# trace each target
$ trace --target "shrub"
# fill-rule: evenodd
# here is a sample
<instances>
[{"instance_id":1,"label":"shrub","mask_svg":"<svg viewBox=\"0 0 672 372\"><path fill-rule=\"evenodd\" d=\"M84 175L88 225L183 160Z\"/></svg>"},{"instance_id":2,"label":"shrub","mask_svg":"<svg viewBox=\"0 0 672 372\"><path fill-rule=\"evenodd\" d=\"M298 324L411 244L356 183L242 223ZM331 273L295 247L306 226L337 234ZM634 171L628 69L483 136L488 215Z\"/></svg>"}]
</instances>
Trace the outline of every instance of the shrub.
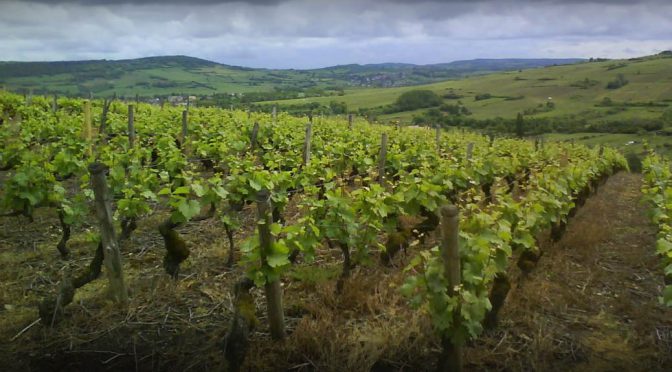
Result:
<instances>
[{"instance_id":1,"label":"shrub","mask_svg":"<svg viewBox=\"0 0 672 372\"><path fill-rule=\"evenodd\" d=\"M489 93L483 93L481 94L477 94L475 97L475 101L485 100L488 99L492 98L492 95Z\"/></svg>"},{"instance_id":2,"label":"shrub","mask_svg":"<svg viewBox=\"0 0 672 372\"><path fill-rule=\"evenodd\" d=\"M400 95L397 99L394 105L396 110L401 111L408 111L423 108L438 106L442 103L442 99L434 92L429 90L411 90Z\"/></svg>"},{"instance_id":3,"label":"shrub","mask_svg":"<svg viewBox=\"0 0 672 372\"><path fill-rule=\"evenodd\" d=\"M626 79L625 78L623 74L619 74L615 80L608 82L607 86L605 87L608 89L618 89L628 84L628 80Z\"/></svg>"}]
</instances>

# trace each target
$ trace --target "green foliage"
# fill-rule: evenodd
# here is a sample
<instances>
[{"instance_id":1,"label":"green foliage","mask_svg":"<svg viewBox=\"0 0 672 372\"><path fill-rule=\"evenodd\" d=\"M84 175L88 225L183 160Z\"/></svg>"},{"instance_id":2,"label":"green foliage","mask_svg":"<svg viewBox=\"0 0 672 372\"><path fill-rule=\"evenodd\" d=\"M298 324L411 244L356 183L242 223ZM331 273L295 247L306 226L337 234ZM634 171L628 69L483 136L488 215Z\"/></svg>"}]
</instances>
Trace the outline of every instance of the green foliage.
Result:
<instances>
[{"instance_id":1,"label":"green foliage","mask_svg":"<svg viewBox=\"0 0 672 372\"><path fill-rule=\"evenodd\" d=\"M607 83L606 88L611 90L618 89L628 84L628 81L623 74L618 74L617 78Z\"/></svg>"},{"instance_id":2,"label":"green foliage","mask_svg":"<svg viewBox=\"0 0 672 372\"><path fill-rule=\"evenodd\" d=\"M672 283L672 202L672 173L670 161L661 157L653 152L651 152L643 161L643 167L644 183L642 187L642 191L645 196L645 200L653 207L651 211L653 222L657 224L659 229L656 251L663 261L664 273L666 279L666 283ZM669 307L672 307L672 285L668 284L664 289L659 302Z\"/></svg>"},{"instance_id":3,"label":"green foliage","mask_svg":"<svg viewBox=\"0 0 672 372\"><path fill-rule=\"evenodd\" d=\"M116 201L117 218L138 218L151 213L156 205L170 210L172 223L178 224L193 220L209 207L215 206L221 221L229 227L239 226L243 220L239 212L269 190L273 210L255 223L267 224L275 243L262 248L257 230L240 246L242 267L258 286L279 279L290 270L290 253L300 251L304 262L309 264L321 249L339 248L351 253L353 263L368 264L373 251L385 250L380 238L394 234L407 216L434 217L439 207L452 201L461 203L462 285L450 296L437 249L421 251L407 270L408 278L402 289L413 305L428 312L437 330L462 343L481 333L481 322L490 305L486 293L495 276L506 270L514 250L535 250L534 234L566 218L573 205L573 195L594 180L625 164L621 156L607 148L602 156L584 146L548 145L538 152L532 142L507 138L491 139L471 132L438 133L420 128L393 128L356 122L351 130L344 119L323 118L313 128L311 161L304 165L302 152L306 120L280 113L275 123L268 114L193 107L189 113L189 138L179 147L175 140L180 132L181 109L140 104L136 108L137 144L129 148L124 105L111 105L107 132L89 141L81 139L81 100L63 100L62 109L53 116L41 105L12 107L27 119L19 129L0 128L0 139L16 133L18 160L2 193L7 209L53 203L67 212L72 223L79 218L77 198L70 197L55 176L71 173L80 180L82 195L90 199L87 171L82 167L95 157L109 167L108 183ZM500 202L483 208L481 186L524 174L529 168L531 174L524 198L518 200L499 194ZM377 183L380 137L388 134L388 155L384 164L385 187ZM257 140L252 147L250 133L253 121L260 124ZM93 102L94 118L102 112L100 102ZM56 138L54 145L40 142L45 138ZM468 145L473 143L472 156L465 156ZM284 215L286 205L292 205L291 215ZM560 165L565 156L571 157L571 163Z\"/></svg>"},{"instance_id":4,"label":"green foliage","mask_svg":"<svg viewBox=\"0 0 672 372\"><path fill-rule=\"evenodd\" d=\"M661 121L662 121L664 125L668 125L672 126L672 109L666 109L661 115Z\"/></svg>"},{"instance_id":5,"label":"green foliage","mask_svg":"<svg viewBox=\"0 0 672 372\"><path fill-rule=\"evenodd\" d=\"M395 109L399 111L408 111L423 108L438 106L442 103L442 99L435 92L428 90L412 90L403 93L398 97L394 104Z\"/></svg>"}]
</instances>

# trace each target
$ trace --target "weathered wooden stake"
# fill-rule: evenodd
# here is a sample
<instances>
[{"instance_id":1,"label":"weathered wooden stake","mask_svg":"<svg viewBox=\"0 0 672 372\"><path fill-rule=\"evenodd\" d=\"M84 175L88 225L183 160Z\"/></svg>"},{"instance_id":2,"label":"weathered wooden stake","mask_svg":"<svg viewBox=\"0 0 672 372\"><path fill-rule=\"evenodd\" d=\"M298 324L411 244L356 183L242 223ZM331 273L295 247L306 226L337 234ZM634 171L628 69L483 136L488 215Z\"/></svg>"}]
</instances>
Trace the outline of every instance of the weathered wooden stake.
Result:
<instances>
[{"instance_id":1,"label":"weathered wooden stake","mask_svg":"<svg viewBox=\"0 0 672 372\"><path fill-rule=\"evenodd\" d=\"M182 115L182 133L181 131L182 139L182 143L185 143L187 139L188 129L188 110L183 110Z\"/></svg>"},{"instance_id":2,"label":"weathered wooden stake","mask_svg":"<svg viewBox=\"0 0 672 372\"><path fill-rule=\"evenodd\" d=\"M272 123L274 126L277 122L277 107L275 104L272 109Z\"/></svg>"},{"instance_id":3,"label":"weathered wooden stake","mask_svg":"<svg viewBox=\"0 0 672 372\"><path fill-rule=\"evenodd\" d=\"M471 160L473 155L474 142L469 142L467 146L466 155L467 160Z\"/></svg>"},{"instance_id":4,"label":"weathered wooden stake","mask_svg":"<svg viewBox=\"0 0 672 372\"><path fill-rule=\"evenodd\" d=\"M352 114L348 114L348 128L351 130L353 127L353 116Z\"/></svg>"},{"instance_id":5,"label":"weathered wooden stake","mask_svg":"<svg viewBox=\"0 0 672 372\"><path fill-rule=\"evenodd\" d=\"M259 130L259 123L257 122L255 122L252 130L251 137L251 145L250 150L253 151L254 151L257 143L257 139Z\"/></svg>"},{"instance_id":6,"label":"weathered wooden stake","mask_svg":"<svg viewBox=\"0 0 672 372\"><path fill-rule=\"evenodd\" d=\"M272 252L273 238L270 231L270 226L272 222L272 218L271 213L272 209L269 190L262 190L257 193L258 225L259 235L261 264L264 269L270 270L267 259L268 255ZM267 303L267 311L271 336L274 340L280 340L285 337L284 322L284 316L282 302L282 289L278 278L271 282L268 278L265 285L265 291Z\"/></svg>"},{"instance_id":7,"label":"weathered wooden stake","mask_svg":"<svg viewBox=\"0 0 672 372\"><path fill-rule=\"evenodd\" d=\"M135 139L136 135L134 125L134 107L131 103L128 106L128 132L129 148L133 148L134 146Z\"/></svg>"},{"instance_id":8,"label":"weathered wooden stake","mask_svg":"<svg viewBox=\"0 0 672 372\"><path fill-rule=\"evenodd\" d=\"M461 272L458 241L459 227L459 212L456 206L452 205L447 205L440 208L441 220L441 257L443 262L444 272L444 276L448 282L448 296L455 296L457 292L455 288L461 284ZM440 356L437 370L442 371L462 371L463 364L462 359L462 345L457 344L453 344L449 337L442 335L442 342L443 349ZM458 304L458 308L453 312L453 327L459 327L460 315L460 309Z\"/></svg>"},{"instance_id":9,"label":"weathered wooden stake","mask_svg":"<svg viewBox=\"0 0 672 372\"><path fill-rule=\"evenodd\" d=\"M305 132L305 136L303 150L303 165L306 166L309 164L311 156L311 142L312 128L312 124L308 123L306 126Z\"/></svg>"},{"instance_id":10,"label":"weathered wooden stake","mask_svg":"<svg viewBox=\"0 0 672 372\"><path fill-rule=\"evenodd\" d=\"M103 246L104 259L104 263L109 281L109 287L110 293L115 301L122 304L127 303L128 299L127 289L124 280L121 257L117 241L113 223L113 215L110 203L111 197L109 193L106 181L106 174L108 167L101 163L92 163L89 167L95 199L96 213L100 226L100 233Z\"/></svg>"},{"instance_id":11,"label":"weathered wooden stake","mask_svg":"<svg viewBox=\"0 0 672 372\"><path fill-rule=\"evenodd\" d=\"M52 113L56 113L58 110L58 100L57 102L58 97L57 95L53 95L52 106Z\"/></svg>"},{"instance_id":12,"label":"weathered wooden stake","mask_svg":"<svg viewBox=\"0 0 672 372\"><path fill-rule=\"evenodd\" d=\"M435 144L436 142L437 153L439 153L440 155L441 149L441 131L440 127L437 126L435 129Z\"/></svg>"},{"instance_id":13,"label":"weathered wooden stake","mask_svg":"<svg viewBox=\"0 0 672 372\"><path fill-rule=\"evenodd\" d=\"M382 133L381 138L381 147L379 156L378 171L378 180L381 185L385 186L385 169L386 165L387 143L387 133Z\"/></svg>"},{"instance_id":14,"label":"weathered wooden stake","mask_svg":"<svg viewBox=\"0 0 672 372\"><path fill-rule=\"evenodd\" d=\"M88 145L87 151L89 156L92 154L92 140L93 134L92 123L92 119L91 100L84 100L84 117L83 138L87 141Z\"/></svg>"},{"instance_id":15,"label":"weathered wooden stake","mask_svg":"<svg viewBox=\"0 0 672 372\"><path fill-rule=\"evenodd\" d=\"M29 92L26 98L26 103L28 106L32 105L33 89L31 88L30 87Z\"/></svg>"}]
</instances>

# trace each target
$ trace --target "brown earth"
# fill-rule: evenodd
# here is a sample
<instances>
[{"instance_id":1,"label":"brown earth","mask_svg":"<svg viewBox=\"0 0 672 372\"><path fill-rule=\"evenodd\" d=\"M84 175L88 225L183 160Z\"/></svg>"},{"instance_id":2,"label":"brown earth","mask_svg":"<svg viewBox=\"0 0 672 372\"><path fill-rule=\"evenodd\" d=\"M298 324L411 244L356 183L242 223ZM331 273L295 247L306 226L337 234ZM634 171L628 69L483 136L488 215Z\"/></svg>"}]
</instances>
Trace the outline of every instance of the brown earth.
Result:
<instances>
[{"instance_id":1,"label":"brown earth","mask_svg":"<svg viewBox=\"0 0 672 372\"><path fill-rule=\"evenodd\" d=\"M502 322L498 329L479 339L474 347L468 349L469 366L474 369L509 370L552 370L605 371L621 369L631 371L672 371L672 309L663 308L656 299L662 291L663 283L661 261L655 254L656 230L646 213L646 206L641 203L641 176L633 174L620 173L611 177L572 219L562 240L555 244L544 243L542 258L529 278L521 278L512 289L502 311Z\"/></svg>"},{"instance_id":2,"label":"brown earth","mask_svg":"<svg viewBox=\"0 0 672 372\"><path fill-rule=\"evenodd\" d=\"M155 229L165 212L139 222L140 228L123 247L126 273L132 294L128 310L118 310L105 296L106 281L104 277L81 289L66 310L65 320L51 328L38 323L19 333L38 318L36 304L46 296L51 296L62 275L86 266L95 247L84 238L89 225L73 231L71 259L61 260L55 248L59 231L55 211L39 210L33 225L20 217L0 219L0 358L4 370L140 370L155 371L194 370L221 370L225 367L220 344L231 317L231 287L242 271L225 269L227 244L221 223L215 220L189 224L179 229L193 250L177 282L170 280L161 267L163 244ZM504 306L499 327L484 334L465 349L466 370L559 370L600 371L623 369L638 371L672 370L672 309L664 309L657 301L663 282L660 260L654 254L655 232L640 201L640 176L621 172L608 180L571 221L561 242L541 244L544 254L531 275L523 278L512 264L513 287ZM254 291L260 325L253 334L244 370L348 371L431 370L438 355L438 343L425 316L410 309L397 290L404 277L401 268L412 256L414 247L408 256L397 257L397 267L383 268L374 261L371 265L355 268L340 297L333 292L341 261L339 250L323 250L314 264L292 267L283 284L288 338L283 344L269 340L262 289ZM238 242L254 228L252 209L244 212L244 228L235 235Z\"/></svg>"}]
</instances>

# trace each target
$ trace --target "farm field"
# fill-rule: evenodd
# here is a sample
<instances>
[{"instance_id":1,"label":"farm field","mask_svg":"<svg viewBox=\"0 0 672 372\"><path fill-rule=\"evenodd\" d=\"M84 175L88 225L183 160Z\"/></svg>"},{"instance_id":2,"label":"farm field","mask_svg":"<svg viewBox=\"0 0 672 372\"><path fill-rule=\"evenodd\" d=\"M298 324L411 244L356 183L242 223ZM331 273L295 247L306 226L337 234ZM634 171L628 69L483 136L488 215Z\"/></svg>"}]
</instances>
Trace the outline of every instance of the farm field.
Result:
<instances>
[{"instance_id":1,"label":"farm field","mask_svg":"<svg viewBox=\"0 0 672 372\"><path fill-rule=\"evenodd\" d=\"M359 119L307 118L207 108L167 107L111 101L30 97L1 93L0 250L2 302L0 326L2 357L15 369L106 370L433 370L461 355L466 369L601 370L617 364L632 370L669 370L672 366L672 298L666 237L670 229L658 194L672 184L668 165L654 155L645 160L645 176L628 172L625 156L610 147L589 146L559 136L545 142L484 136L466 131L376 125ZM606 144L606 138L585 138L587 145ZM651 220L648 210L661 211Z\"/></svg>"},{"instance_id":2,"label":"farm field","mask_svg":"<svg viewBox=\"0 0 672 372\"><path fill-rule=\"evenodd\" d=\"M243 94L248 93L271 92L275 90L295 90L294 97L300 92L312 89L327 90L341 89L347 87L374 86L382 84L390 84L396 86L408 86L457 78L469 75L577 62L581 59L511 59L455 61L449 63L429 65L397 64L351 64L312 69L273 69L232 66L192 57L178 55L140 58L124 60L94 60L51 62L0 62L0 83L12 91L56 94L72 96L86 96L91 93L98 97L110 97L114 94L121 96L151 98L156 96L181 95Z\"/></svg>"},{"instance_id":3,"label":"farm field","mask_svg":"<svg viewBox=\"0 0 672 372\"><path fill-rule=\"evenodd\" d=\"M574 133L570 134L554 133L544 134L543 137L550 141L571 142L571 141L588 146L609 146L618 150L624 154L633 154L642 155L647 153L646 147L654 149L656 153L667 156L671 155L672 143L669 136L650 134L624 134L602 133Z\"/></svg>"},{"instance_id":4,"label":"farm field","mask_svg":"<svg viewBox=\"0 0 672 372\"><path fill-rule=\"evenodd\" d=\"M651 56L627 60L613 60L598 62L586 62L574 64L496 73L410 87L357 89L348 89L342 97L314 97L292 100L286 100L263 103L286 105L315 102L326 105L333 100L346 103L349 109L371 108L391 104L404 92L420 89L432 90L440 96L449 95L460 98L445 99L444 102L453 104L459 101L471 112L470 118L485 119L499 117L513 119L519 113L546 106L549 101L555 105L552 110L538 110L530 117L562 117L571 120L609 120L643 118L658 118L672 100L672 59L668 56ZM403 122L410 122L414 112L403 112L378 116L379 121L399 120ZM607 89L608 83L618 78L621 73L628 81L627 85L616 89ZM613 102L613 106L600 106L607 97ZM476 100L476 95L490 94L492 98ZM662 104L660 107L646 107L649 102Z\"/></svg>"}]
</instances>

